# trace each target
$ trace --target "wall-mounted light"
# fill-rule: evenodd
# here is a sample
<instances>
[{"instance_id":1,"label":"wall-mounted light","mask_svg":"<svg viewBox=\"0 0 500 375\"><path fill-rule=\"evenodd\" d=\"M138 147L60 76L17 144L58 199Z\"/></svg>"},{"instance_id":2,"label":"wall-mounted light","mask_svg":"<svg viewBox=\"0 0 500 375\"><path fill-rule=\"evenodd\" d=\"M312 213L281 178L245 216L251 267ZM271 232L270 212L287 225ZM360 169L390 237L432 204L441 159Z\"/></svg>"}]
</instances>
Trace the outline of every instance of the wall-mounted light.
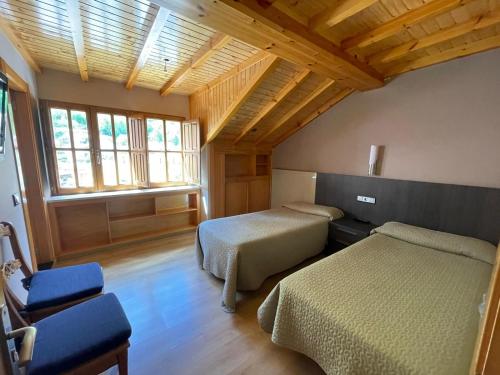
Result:
<instances>
[{"instance_id":1,"label":"wall-mounted light","mask_svg":"<svg viewBox=\"0 0 500 375\"><path fill-rule=\"evenodd\" d=\"M371 176L375 174L376 164L377 164L378 152L378 146L376 145L371 145L370 149L369 164L369 168L368 175Z\"/></svg>"}]
</instances>

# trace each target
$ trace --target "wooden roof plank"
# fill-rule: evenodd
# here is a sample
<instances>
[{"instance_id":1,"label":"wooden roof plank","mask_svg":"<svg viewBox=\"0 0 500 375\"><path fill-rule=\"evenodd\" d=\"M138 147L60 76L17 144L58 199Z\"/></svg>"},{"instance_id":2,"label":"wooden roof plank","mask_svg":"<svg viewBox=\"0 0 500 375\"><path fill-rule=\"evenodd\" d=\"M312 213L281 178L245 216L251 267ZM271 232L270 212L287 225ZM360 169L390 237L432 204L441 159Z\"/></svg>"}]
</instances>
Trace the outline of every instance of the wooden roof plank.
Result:
<instances>
[{"instance_id":1,"label":"wooden roof plank","mask_svg":"<svg viewBox=\"0 0 500 375\"><path fill-rule=\"evenodd\" d=\"M5 34L10 41L33 70L38 73L41 73L42 71L40 67L31 55L21 40L16 34L7 21L0 14L0 28Z\"/></svg>"},{"instance_id":2,"label":"wooden roof plank","mask_svg":"<svg viewBox=\"0 0 500 375\"><path fill-rule=\"evenodd\" d=\"M283 142L283 141L291 136L296 132L305 127L315 119L325 112L333 107L342 100L354 92L356 90L347 88L336 94L330 99L312 112L304 119L278 139L273 145L274 147Z\"/></svg>"},{"instance_id":3,"label":"wooden roof plank","mask_svg":"<svg viewBox=\"0 0 500 375\"><path fill-rule=\"evenodd\" d=\"M392 67L386 72L388 76L392 76L440 63L453 59L458 58L500 47L500 35L496 35L488 38L482 39L446 50L440 53L418 58L414 60L397 65Z\"/></svg>"},{"instance_id":4,"label":"wooden roof plank","mask_svg":"<svg viewBox=\"0 0 500 375\"><path fill-rule=\"evenodd\" d=\"M500 10L496 10L485 15L475 17L467 21L436 32L418 39L413 40L390 49L379 52L368 58L369 62L374 64L383 63L387 63L401 58L411 52L417 51L455 38L476 30L480 30L496 24L500 23Z\"/></svg>"},{"instance_id":5,"label":"wooden roof plank","mask_svg":"<svg viewBox=\"0 0 500 375\"><path fill-rule=\"evenodd\" d=\"M232 41L232 38L222 33L216 33L213 37L208 40L192 58L190 62L186 64L161 88L160 93L162 95L167 95L172 92L176 85L180 84L191 72L202 65L219 51Z\"/></svg>"},{"instance_id":6,"label":"wooden roof plank","mask_svg":"<svg viewBox=\"0 0 500 375\"><path fill-rule=\"evenodd\" d=\"M342 0L330 8L317 14L309 20L309 29L316 30L322 27L328 27L330 28L367 8L380 0Z\"/></svg>"},{"instance_id":7,"label":"wooden roof plank","mask_svg":"<svg viewBox=\"0 0 500 375\"><path fill-rule=\"evenodd\" d=\"M265 50L319 74L336 80L342 85L364 90L384 86L383 77L374 69L350 55L321 35L312 32L304 25L273 6L264 6L253 0L221 0L217 1L205 0L152 0L159 5L162 5L177 13L225 33L256 47Z\"/></svg>"},{"instance_id":8,"label":"wooden roof plank","mask_svg":"<svg viewBox=\"0 0 500 375\"><path fill-rule=\"evenodd\" d=\"M433 0L417 8L411 10L380 25L373 29L346 39L342 43L342 49L351 49L355 47L365 47L394 35L403 30L411 26L454 9L467 3L474 0Z\"/></svg>"},{"instance_id":9,"label":"wooden roof plank","mask_svg":"<svg viewBox=\"0 0 500 375\"><path fill-rule=\"evenodd\" d=\"M260 72L251 79L246 86L237 96L230 105L224 112L215 128L207 135L207 143L215 139L229 122L246 100L252 93L262 82L276 67L280 60L275 56L269 56L266 63Z\"/></svg>"},{"instance_id":10,"label":"wooden roof plank","mask_svg":"<svg viewBox=\"0 0 500 375\"><path fill-rule=\"evenodd\" d=\"M234 141L233 143L236 144L242 140L252 129L256 127L259 122L267 115L289 95L295 88L309 76L311 72L305 68L303 71L299 73L272 98L270 102L261 109L252 120L247 123L243 128L241 132Z\"/></svg>"},{"instance_id":11,"label":"wooden roof plank","mask_svg":"<svg viewBox=\"0 0 500 375\"><path fill-rule=\"evenodd\" d=\"M167 20L171 13L168 9L160 7L160 8L155 7L154 18L149 30L143 46L140 53L138 58L130 74L126 84L126 88L130 90L134 85L140 72L144 67L154 45L158 39L160 35Z\"/></svg>"},{"instance_id":12,"label":"wooden roof plank","mask_svg":"<svg viewBox=\"0 0 500 375\"><path fill-rule=\"evenodd\" d=\"M78 0L66 0L66 6L68 18L70 25L73 38L73 43L74 47L80 74L82 81L88 81L89 78L88 73L88 69L85 54L85 50L83 34L82 21L79 2Z\"/></svg>"},{"instance_id":13,"label":"wooden roof plank","mask_svg":"<svg viewBox=\"0 0 500 375\"><path fill-rule=\"evenodd\" d=\"M262 143L268 137L273 133L282 127L289 120L320 95L331 86L336 82L332 80L328 79L322 83L312 92L301 101L284 115L277 123L273 125L270 129L257 139L257 144Z\"/></svg>"}]
</instances>

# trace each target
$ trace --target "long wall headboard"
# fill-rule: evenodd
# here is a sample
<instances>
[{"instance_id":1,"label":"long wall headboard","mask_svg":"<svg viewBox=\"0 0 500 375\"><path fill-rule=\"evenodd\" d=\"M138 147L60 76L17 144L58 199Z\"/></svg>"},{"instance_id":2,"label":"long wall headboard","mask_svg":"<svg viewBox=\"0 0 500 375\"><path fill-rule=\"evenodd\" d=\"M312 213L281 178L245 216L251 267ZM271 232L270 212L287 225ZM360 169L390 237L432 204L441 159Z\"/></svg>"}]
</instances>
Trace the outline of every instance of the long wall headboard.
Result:
<instances>
[{"instance_id":1,"label":"long wall headboard","mask_svg":"<svg viewBox=\"0 0 500 375\"><path fill-rule=\"evenodd\" d=\"M496 245L500 239L500 189L446 184L387 179L383 178L318 173L316 183L316 192L315 203L339 207L348 215L380 225L388 221L397 221L436 230L474 237L486 240ZM360 202L356 199L359 196L375 197L375 204Z\"/></svg>"}]
</instances>

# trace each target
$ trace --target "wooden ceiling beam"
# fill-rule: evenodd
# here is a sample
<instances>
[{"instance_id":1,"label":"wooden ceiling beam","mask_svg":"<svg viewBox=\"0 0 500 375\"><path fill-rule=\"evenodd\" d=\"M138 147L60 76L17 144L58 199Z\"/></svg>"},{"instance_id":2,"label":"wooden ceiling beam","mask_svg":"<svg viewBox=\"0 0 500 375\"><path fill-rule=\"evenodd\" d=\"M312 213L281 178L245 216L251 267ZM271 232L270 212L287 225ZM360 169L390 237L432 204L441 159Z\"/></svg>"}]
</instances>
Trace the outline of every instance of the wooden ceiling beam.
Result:
<instances>
[{"instance_id":1,"label":"wooden ceiling beam","mask_svg":"<svg viewBox=\"0 0 500 375\"><path fill-rule=\"evenodd\" d=\"M144 67L151 52L154 45L160 36L166 22L171 13L168 9L151 5L153 16L153 21L147 33L147 36L137 60L132 70L126 83L126 88L130 90L134 85L140 72Z\"/></svg>"},{"instance_id":2,"label":"wooden ceiling beam","mask_svg":"<svg viewBox=\"0 0 500 375\"><path fill-rule=\"evenodd\" d=\"M254 0L220 0L216 1L208 0L152 0L157 4L163 6L179 14L232 36L244 42L271 53L321 75L334 79L341 85L366 90L383 86L383 78L376 70L347 53L326 38L316 33L311 32L308 27L273 6L266 5Z\"/></svg>"},{"instance_id":3,"label":"wooden ceiling beam","mask_svg":"<svg viewBox=\"0 0 500 375\"><path fill-rule=\"evenodd\" d=\"M41 74L42 71L40 67L31 55L27 49L24 44L11 27L9 23L5 18L0 15L0 30L2 30L9 40L18 51L23 58L34 71Z\"/></svg>"},{"instance_id":4,"label":"wooden ceiling beam","mask_svg":"<svg viewBox=\"0 0 500 375\"><path fill-rule=\"evenodd\" d=\"M325 112L333 107L342 100L351 94L356 90L347 88L341 91L335 95L330 99L308 115L305 119L301 120L297 125L292 128L281 137L279 138L277 142L273 143L273 147L274 147L281 143L286 139L293 135L296 132L305 127L315 119Z\"/></svg>"},{"instance_id":5,"label":"wooden ceiling beam","mask_svg":"<svg viewBox=\"0 0 500 375\"><path fill-rule=\"evenodd\" d=\"M285 124L294 116L305 108L309 104L324 92L336 82L332 80L328 79L322 83L312 92L308 95L299 103L290 110L275 124L266 132L262 136L257 139L256 143L259 144L263 142L272 134L279 129Z\"/></svg>"},{"instance_id":6,"label":"wooden ceiling beam","mask_svg":"<svg viewBox=\"0 0 500 375\"><path fill-rule=\"evenodd\" d=\"M247 134L259 124L262 119L266 116L275 108L299 85L309 76L311 72L305 68L302 72L300 72L274 96L268 104L263 107L251 121L246 124L241 132L234 141L233 143L236 144L242 140Z\"/></svg>"},{"instance_id":7,"label":"wooden ceiling beam","mask_svg":"<svg viewBox=\"0 0 500 375\"><path fill-rule=\"evenodd\" d=\"M427 19L434 17L463 5L474 0L434 0L392 19L373 29L346 39L342 43L342 48L348 50L357 47L365 47L394 35L401 31L406 29Z\"/></svg>"},{"instance_id":8,"label":"wooden ceiling beam","mask_svg":"<svg viewBox=\"0 0 500 375\"><path fill-rule=\"evenodd\" d=\"M388 63L399 59L412 52L427 48L432 46L466 34L470 32L483 29L496 24L500 23L500 9L481 16L475 17L467 21L439 31L418 39L407 42L393 48L379 52L369 57L368 60L371 64L377 64Z\"/></svg>"},{"instance_id":9,"label":"wooden ceiling beam","mask_svg":"<svg viewBox=\"0 0 500 375\"><path fill-rule=\"evenodd\" d=\"M418 58L414 60L402 63L387 70L387 75L392 76L443 62L453 59L466 56L477 53L500 47L500 35L494 36L469 43L446 50L440 53Z\"/></svg>"},{"instance_id":10,"label":"wooden ceiling beam","mask_svg":"<svg viewBox=\"0 0 500 375\"><path fill-rule=\"evenodd\" d=\"M88 73L88 69L86 60L84 43L83 34L82 21L79 2L78 0L67 0L66 3L67 13L73 39L73 43L78 65L81 78L84 81L88 81L89 78Z\"/></svg>"},{"instance_id":11,"label":"wooden ceiling beam","mask_svg":"<svg viewBox=\"0 0 500 375\"><path fill-rule=\"evenodd\" d=\"M203 45L195 54L188 63L183 66L179 71L175 73L173 77L161 88L160 93L162 95L167 95L188 76L192 73L192 71L201 66L208 60L233 40L233 38L227 35L218 32Z\"/></svg>"},{"instance_id":12,"label":"wooden ceiling beam","mask_svg":"<svg viewBox=\"0 0 500 375\"><path fill-rule=\"evenodd\" d=\"M309 28L312 30L316 30L325 27L330 28L338 24L348 18L362 11L379 1L377 0L342 0L330 8L315 15L309 21Z\"/></svg>"},{"instance_id":13,"label":"wooden ceiling beam","mask_svg":"<svg viewBox=\"0 0 500 375\"><path fill-rule=\"evenodd\" d=\"M262 70L251 79L246 86L237 96L221 117L218 124L209 133L207 137L207 143L213 141L229 122L245 102L246 100L260 84L276 67L279 62L279 58L275 56L269 56Z\"/></svg>"}]
</instances>

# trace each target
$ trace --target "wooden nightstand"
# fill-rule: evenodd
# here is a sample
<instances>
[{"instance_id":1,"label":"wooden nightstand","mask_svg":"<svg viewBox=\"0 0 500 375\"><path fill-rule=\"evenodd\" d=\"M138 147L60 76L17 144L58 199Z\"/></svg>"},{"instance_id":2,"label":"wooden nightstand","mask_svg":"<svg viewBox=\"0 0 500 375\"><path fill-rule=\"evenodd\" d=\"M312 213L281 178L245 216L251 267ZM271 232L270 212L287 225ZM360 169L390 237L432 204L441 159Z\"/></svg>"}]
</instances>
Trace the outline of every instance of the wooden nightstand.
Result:
<instances>
[{"instance_id":1,"label":"wooden nightstand","mask_svg":"<svg viewBox=\"0 0 500 375\"><path fill-rule=\"evenodd\" d=\"M376 228L378 226L368 223L364 223L351 218L344 217L329 223L328 244L327 249L329 253L332 253L340 250L369 236L372 229Z\"/></svg>"}]
</instances>

